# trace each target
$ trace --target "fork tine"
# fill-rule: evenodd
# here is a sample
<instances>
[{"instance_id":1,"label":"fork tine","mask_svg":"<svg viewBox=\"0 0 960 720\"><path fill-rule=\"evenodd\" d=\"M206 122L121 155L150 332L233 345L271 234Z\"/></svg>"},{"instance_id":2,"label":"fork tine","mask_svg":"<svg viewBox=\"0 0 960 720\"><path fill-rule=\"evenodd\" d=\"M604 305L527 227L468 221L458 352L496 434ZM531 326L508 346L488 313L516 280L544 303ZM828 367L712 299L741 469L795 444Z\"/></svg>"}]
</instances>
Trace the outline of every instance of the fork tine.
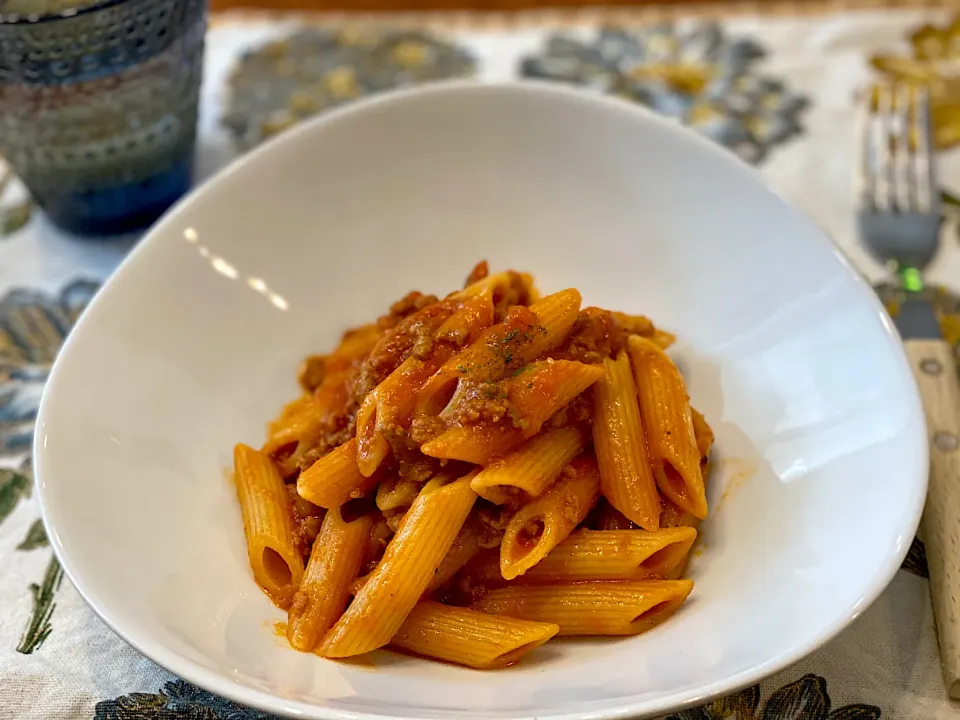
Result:
<instances>
[{"instance_id":1,"label":"fork tine","mask_svg":"<svg viewBox=\"0 0 960 720\"><path fill-rule=\"evenodd\" d=\"M930 114L930 102L928 89L919 86L916 90L916 99L913 116L914 120L915 150L913 154L913 172L915 180L915 191L917 211L926 214L939 212L939 193L936 177L935 163L930 159L933 148L933 135Z\"/></svg>"},{"instance_id":2,"label":"fork tine","mask_svg":"<svg viewBox=\"0 0 960 720\"><path fill-rule=\"evenodd\" d=\"M869 86L864 92L866 98L857 104L855 122L853 177L853 185L854 201L860 208L868 208L873 206L873 184L871 166L871 107L873 100L873 87Z\"/></svg>"},{"instance_id":3,"label":"fork tine","mask_svg":"<svg viewBox=\"0 0 960 720\"><path fill-rule=\"evenodd\" d=\"M889 212L893 210L894 203L892 178L893 174L893 159L890 146L893 112L893 92L887 84L876 85L877 98L876 107L871 119L871 130L873 154L872 176L873 180L873 204L877 210Z\"/></svg>"},{"instance_id":4,"label":"fork tine","mask_svg":"<svg viewBox=\"0 0 960 720\"><path fill-rule=\"evenodd\" d=\"M891 130L896 134L892 137L893 145L893 194L897 209L902 212L907 212L916 207L916 191L917 185L915 181L913 155L911 151L910 133L911 101L911 87L906 84L899 84L892 89L893 113L890 120Z\"/></svg>"}]
</instances>

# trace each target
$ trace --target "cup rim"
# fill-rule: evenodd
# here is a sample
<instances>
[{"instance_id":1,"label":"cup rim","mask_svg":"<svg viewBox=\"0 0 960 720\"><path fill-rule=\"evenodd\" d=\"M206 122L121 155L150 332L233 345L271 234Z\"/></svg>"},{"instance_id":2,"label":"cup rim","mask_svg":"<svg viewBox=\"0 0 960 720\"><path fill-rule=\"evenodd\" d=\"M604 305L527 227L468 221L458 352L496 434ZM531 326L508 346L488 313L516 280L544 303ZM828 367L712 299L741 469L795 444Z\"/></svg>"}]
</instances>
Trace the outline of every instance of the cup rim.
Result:
<instances>
[{"instance_id":1,"label":"cup rim","mask_svg":"<svg viewBox=\"0 0 960 720\"><path fill-rule=\"evenodd\" d=\"M101 0L91 5L78 8L68 8L57 13L41 14L0 13L0 26L9 25L35 25L69 19L89 14L131 1L129 0Z\"/></svg>"}]
</instances>

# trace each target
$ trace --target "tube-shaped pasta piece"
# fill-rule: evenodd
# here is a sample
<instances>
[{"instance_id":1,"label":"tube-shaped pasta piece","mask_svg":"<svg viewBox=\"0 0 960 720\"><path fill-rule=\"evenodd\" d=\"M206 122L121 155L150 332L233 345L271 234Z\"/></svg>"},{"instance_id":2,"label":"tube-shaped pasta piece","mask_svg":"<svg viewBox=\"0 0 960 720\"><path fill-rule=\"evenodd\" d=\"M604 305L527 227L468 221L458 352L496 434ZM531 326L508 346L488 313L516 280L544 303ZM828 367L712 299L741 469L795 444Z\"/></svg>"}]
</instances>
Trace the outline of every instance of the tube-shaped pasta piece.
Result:
<instances>
[{"instance_id":1,"label":"tube-shaped pasta piece","mask_svg":"<svg viewBox=\"0 0 960 720\"><path fill-rule=\"evenodd\" d=\"M509 499L521 499L525 497L537 497L550 485L560 472L584 447L586 439L583 433L575 427L564 427L540 433L509 454L493 460L481 470L471 483L473 490L482 497L497 504L504 504Z\"/></svg>"},{"instance_id":2,"label":"tube-shaped pasta piece","mask_svg":"<svg viewBox=\"0 0 960 720\"><path fill-rule=\"evenodd\" d=\"M343 612L349 598L351 584L355 580L363 559L372 525L372 518L366 514L349 522L343 520L340 507L327 512L311 553L301 585L295 594L288 613L287 638L295 649L307 652L312 650Z\"/></svg>"},{"instance_id":3,"label":"tube-shaped pasta piece","mask_svg":"<svg viewBox=\"0 0 960 720\"><path fill-rule=\"evenodd\" d=\"M427 588L428 593L433 591L445 584L481 550L480 537L483 530L479 518L474 513L467 519L444 558L439 565Z\"/></svg>"},{"instance_id":4,"label":"tube-shaped pasta piece","mask_svg":"<svg viewBox=\"0 0 960 720\"><path fill-rule=\"evenodd\" d=\"M351 583L349 587L351 595L356 596L362 589L370 579L372 572L359 576Z\"/></svg>"},{"instance_id":5,"label":"tube-shaped pasta piece","mask_svg":"<svg viewBox=\"0 0 960 720\"><path fill-rule=\"evenodd\" d=\"M438 328L435 338L425 353L412 352L395 370L366 395L357 414L356 433L358 452L357 462L361 472L368 477L372 475L391 451L388 434L394 426L408 426L421 386L464 344L474 339L477 333L490 325L493 320L492 294L488 293L463 299L458 308Z\"/></svg>"},{"instance_id":6,"label":"tube-shaped pasta piece","mask_svg":"<svg viewBox=\"0 0 960 720\"><path fill-rule=\"evenodd\" d=\"M600 581L568 584L508 586L492 590L472 605L473 609L495 614L560 625L559 636L582 635L636 635L652 628L667 619L679 608L694 587L691 580L648 580L641 581L608 582Z\"/></svg>"},{"instance_id":7,"label":"tube-shaped pasta piece","mask_svg":"<svg viewBox=\"0 0 960 720\"><path fill-rule=\"evenodd\" d=\"M714 433L704 417L701 413L691 406L691 412L692 420L697 447L702 461L706 460L714 443Z\"/></svg>"},{"instance_id":8,"label":"tube-shaped pasta piece","mask_svg":"<svg viewBox=\"0 0 960 720\"><path fill-rule=\"evenodd\" d=\"M337 350L324 360L322 379L315 392L289 404L278 419L269 425L268 440L262 451L269 454L294 442L299 443L293 455L301 454L319 439L323 424L332 415L342 410L348 401L349 383L356 371L361 360L368 355L376 343L380 333L376 325L368 325L346 332ZM284 463L290 469L295 470L297 457Z\"/></svg>"},{"instance_id":9,"label":"tube-shaped pasta piece","mask_svg":"<svg viewBox=\"0 0 960 720\"><path fill-rule=\"evenodd\" d=\"M347 370L363 360L373 349L379 340L382 333L376 322L349 330L345 332L337 349L328 357L324 368L326 374Z\"/></svg>"},{"instance_id":10,"label":"tube-shaped pasta piece","mask_svg":"<svg viewBox=\"0 0 960 720\"><path fill-rule=\"evenodd\" d=\"M697 535L696 529L689 527L679 527L650 532L639 530L605 531L581 530L572 534L516 581L539 584L576 582L590 580L636 580L666 577L671 571L685 560Z\"/></svg>"},{"instance_id":11,"label":"tube-shaped pasta piece","mask_svg":"<svg viewBox=\"0 0 960 720\"><path fill-rule=\"evenodd\" d=\"M603 493L609 503L632 521L646 530L653 531L659 528L660 500L647 454L636 390L626 349L619 352L615 360L605 358L603 379L594 386L594 409L593 440L600 471Z\"/></svg>"},{"instance_id":12,"label":"tube-shaped pasta piece","mask_svg":"<svg viewBox=\"0 0 960 720\"><path fill-rule=\"evenodd\" d=\"M696 528L699 524L700 520L690 512L681 508L667 498L662 498L661 527L666 528L691 527Z\"/></svg>"},{"instance_id":13,"label":"tube-shaped pasta piece","mask_svg":"<svg viewBox=\"0 0 960 720\"><path fill-rule=\"evenodd\" d=\"M351 439L317 460L311 467L301 473L297 480L297 491L300 496L316 505L329 509L341 505L351 499L363 497L376 485L376 477L368 478L362 475L357 465L355 439Z\"/></svg>"},{"instance_id":14,"label":"tube-shaped pasta piece","mask_svg":"<svg viewBox=\"0 0 960 720\"><path fill-rule=\"evenodd\" d=\"M598 504L597 511L594 518L592 529L601 530L625 530L636 529L638 526L610 504L604 497ZM661 526L663 526L662 517L661 518Z\"/></svg>"},{"instance_id":15,"label":"tube-shaped pasta piece","mask_svg":"<svg viewBox=\"0 0 960 720\"><path fill-rule=\"evenodd\" d=\"M519 306L511 308L504 320L483 332L477 340L448 361L424 384L417 403L416 414L422 417L431 417L439 415L455 395L461 379L466 378L476 381L495 381L517 371L545 351L557 345L566 337L576 320L581 300L580 293L573 288L546 297L527 308Z\"/></svg>"},{"instance_id":16,"label":"tube-shaped pasta piece","mask_svg":"<svg viewBox=\"0 0 960 720\"><path fill-rule=\"evenodd\" d=\"M235 481L242 514L250 564L257 582L279 607L288 608L295 591L301 582L304 570L302 559L294 543L293 532L294 528L292 502L277 468L268 456L243 444L237 444L234 451Z\"/></svg>"},{"instance_id":17,"label":"tube-shaped pasta piece","mask_svg":"<svg viewBox=\"0 0 960 720\"><path fill-rule=\"evenodd\" d=\"M314 396L314 405L317 411L311 414L308 422L298 429L296 439L296 446L290 454L276 458L281 474L286 478L290 477L298 471L305 456L317 446L324 429L335 426L338 417L344 413L350 401L351 386L358 372L358 367L352 367L346 370L334 371L327 374ZM277 449L281 448L285 443L277 444Z\"/></svg>"},{"instance_id":18,"label":"tube-shaped pasta piece","mask_svg":"<svg viewBox=\"0 0 960 720\"><path fill-rule=\"evenodd\" d=\"M652 337L650 338L652 342L659 346L660 348L665 350L671 346L676 342L676 336L669 332L657 329L654 333Z\"/></svg>"},{"instance_id":19,"label":"tube-shaped pasta piece","mask_svg":"<svg viewBox=\"0 0 960 720\"><path fill-rule=\"evenodd\" d=\"M277 419L270 423L268 429L268 438L260 450L264 453L269 455L284 447L297 442L315 426L319 426L320 414L313 395L304 397L288 405Z\"/></svg>"},{"instance_id":20,"label":"tube-shaped pasta piece","mask_svg":"<svg viewBox=\"0 0 960 720\"><path fill-rule=\"evenodd\" d=\"M637 529L625 530L577 530L525 573L511 581L520 584L550 584L602 580L676 579L673 572L679 567L684 567L692 545L698 535L694 527L678 527L649 532ZM501 586L508 582L501 576L499 556L482 553L469 563L465 571L476 584L487 587Z\"/></svg>"},{"instance_id":21,"label":"tube-shaped pasta piece","mask_svg":"<svg viewBox=\"0 0 960 720\"><path fill-rule=\"evenodd\" d=\"M548 419L603 376L603 368L598 365L588 365L574 361L548 360L533 362L514 377L503 381L502 388L511 408L511 419L495 424L481 424L452 427L421 446L421 452L435 458L461 460L477 464L486 464L492 457L506 453L538 433Z\"/></svg>"},{"instance_id":22,"label":"tube-shaped pasta piece","mask_svg":"<svg viewBox=\"0 0 960 720\"><path fill-rule=\"evenodd\" d=\"M660 491L675 504L702 519L707 516L708 510L704 484L700 466L701 455L697 445L689 399L681 374L673 362L659 346L643 337L633 336L628 339L628 349L636 383L643 427L645 432L651 467Z\"/></svg>"},{"instance_id":23,"label":"tube-shaped pasta piece","mask_svg":"<svg viewBox=\"0 0 960 720\"><path fill-rule=\"evenodd\" d=\"M492 274L469 284L465 288L453 295L458 298L466 298L490 293L496 308L503 308L513 305L527 305L539 298L534 284L533 277L529 274L509 270L503 272Z\"/></svg>"},{"instance_id":24,"label":"tube-shaped pasta piece","mask_svg":"<svg viewBox=\"0 0 960 720\"><path fill-rule=\"evenodd\" d=\"M303 415L310 414L313 409L313 396L310 394L305 394L286 404L277 417L269 422L267 426L267 437L269 438L279 433L296 422Z\"/></svg>"},{"instance_id":25,"label":"tube-shaped pasta piece","mask_svg":"<svg viewBox=\"0 0 960 720\"><path fill-rule=\"evenodd\" d=\"M423 594L468 516L476 498L469 485L472 475L444 485L444 479L431 480L423 489L388 546L383 557L345 612L325 637L317 652L325 657L346 657L361 654L387 645Z\"/></svg>"},{"instance_id":26,"label":"tube-shaped pasta piece","mask_svg":"<svg viewBox=\"0 0 960 720\"><path fill-rule=\"evenodd\" d=\"M595 459L590 455L584 455L572 461L549 490L517 511L508 524L501 544L500 567L502 577L511 580L523 574L538 563L564 540L584 518L599 498L600 488L600 478Z\"/></svg>"},{"instance_id":27,"label":"tube-shaped pasta piece","mask_svg":"<svg viewBox=\"0 0 960 720\"><path fill-rule=\"evenodd\" d=\"M390 476L382 479L377 489L376 498L376 504L378 509L384 512L409 507L414 502L424 483L395 476Z\"/></svg>"},{"instance_id":28,"label":"tube-shaped pasta piece","mask_svg":"<svg viewBox=\"0 0 960 720\"><path fill-rule=\"evenodd\" d=\"M666 528L691 528L695 529L699 526L700 520L690 512L682 509L666 498L662 498L662 504L661 527ZM685 574L690 557L690 552L681 558L680 562L667 572L664 576L668 579L679 579Z\"/></svg>"},{"instance_id":29,"label":"tube-shaped pasta piece","mask_svg":"<svg viewBox=\"0 0 960 720\"><path fill-rule=\"evenodd\" d=\"M449 606L429 601L422 601L415 606L392 640L392 645L424 656L455 663L478 669L500 668L510 665L557 634L559 627L554 624L522 620L483 613L465 608Z\"/></svg>"}]
</instances>

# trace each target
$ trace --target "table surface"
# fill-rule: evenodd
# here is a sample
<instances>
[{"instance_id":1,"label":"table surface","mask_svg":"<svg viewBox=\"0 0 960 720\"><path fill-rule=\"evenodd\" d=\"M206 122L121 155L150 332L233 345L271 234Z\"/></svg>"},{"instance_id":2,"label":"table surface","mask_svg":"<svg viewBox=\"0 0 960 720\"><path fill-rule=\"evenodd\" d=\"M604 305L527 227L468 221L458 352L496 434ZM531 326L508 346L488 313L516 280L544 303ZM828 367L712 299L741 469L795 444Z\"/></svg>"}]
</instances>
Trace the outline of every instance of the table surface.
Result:
<instances>
[{"instance_id":1,"label":"table surface","mask_svg":"<svg viewBox=\"0 0 960 720\"><path fill-rule=\"evenodd\" d=\"M850 182L856 90L877 76L873 67L916 67L909 38L914 29L932 21L931 33L943 38L950 14L915 9L826 12L821 4L777 8L776 17L742 11L715 28L721 48L745 50L750 59L730 69L743 91L735 115L712 114L699 130L740 152L777 191L808 213L871 282L883 280L887 273L861 247L856 236ZM258 712L236 707L168 674L121 641L89 610L61 570L48 545L30 487L28 451L32 428L30 405L39 397L43 378L30 380L40 365L30 367L23 384L0 363L0 608L0 720L197 720L270 720ZM885 593L838 637L796 665L721 702L673 716L673 720L931 720L960 720L960 705L947 699L942 679L922 545L917 544ZM90 242L64 236L37 213L27 225L0 241L0 331L16 329L16 310L60 318L76 299L108 277L130 248L130 242ZM245 130L238 144L221 122L231 115L230 79L239 63L258 62L249 52L289 33L298 23L274 11L286 0L275 1L269 14L229 14L215 18L208 37L198 139L198 174L201 181L238 157L238 145L254 144L278 124L269 106L234 112L232 127ZM576 26L562 26L556 16L520 27L485 22L485 16L426 18L432 36L436 57L449 59L451 46L473 60L477 76L488 81L517 79L530 64L549 71L549 38L558 33L590 43L597 20L580 17ZM947 223L942 251L930 270L929 279L960 291L960 245L956 217ZM647 97L660 112L676 114L697 127L687 101L704 104L712 83L706 81L695 98L664 94ZM957 147L960 140L960 90L942 110L942 142ZM960 155L952 151L940 155L943 185L960 195ZM36 351L48 364L62 338L37 333L46 345ZM942 296L953 312L954 333L960 340L960 301ZM290 98L266 92L253 81L247 92L283 103ZM315 10L335 8L334 0L298 0ZM695 57L686 72L710 65ZM660 25L645 32L685 32ZM326 37L322 52L340 52ZM742 143L745 118L751 143ZM221 8L240 0L213 0ZM228 622L230 614L222 612L215 622Z\"/></svg>"}]
</instances>

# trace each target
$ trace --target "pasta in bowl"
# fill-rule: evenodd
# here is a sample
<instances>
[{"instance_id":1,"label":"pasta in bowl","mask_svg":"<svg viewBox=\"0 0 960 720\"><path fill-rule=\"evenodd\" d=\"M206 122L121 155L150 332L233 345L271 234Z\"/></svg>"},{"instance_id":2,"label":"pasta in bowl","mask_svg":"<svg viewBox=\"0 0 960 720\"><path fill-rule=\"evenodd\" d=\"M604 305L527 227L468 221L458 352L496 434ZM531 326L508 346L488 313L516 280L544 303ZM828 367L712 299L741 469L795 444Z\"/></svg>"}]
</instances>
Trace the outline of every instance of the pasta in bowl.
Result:
<instances>
[{"instance_id":1,"label":"pasta in bowl","mask_svg":"<svg viewBox=\"0 0 960 720\"><path fill-rule=\"evenodd\" d=\"M694 584L681 578L699 523L707 514L705 479L713 433L702 415L691 407L681 374L664 350L674 339L646 318L587 306L574 288L542 296L529 275L512 271L491 274L485 261L472 270L465 288L442 298L411 291L375 322L347 331L333 353L308 357L298 375L304 395L288 404L270 426L262 449L237 444L234 470L251 565L257 583L288 616L286 635L292 647L328 658L353 657L387 646L480 669L508 666L556 635L636 635L666 620L685 601Z\"/></svg>"},{"instance_id":2,"label":"pasta in bowl","mask_svg":"<svg viewBox=\"0 0 960 720\"><path fill-rule=\"evenodd\" d=\"M424 88L357 103L284 133L199 188L141 241L86 309L56 360L39 410L34 457L38 496L52 547L79 596L132 648L189 683L274 716L321 720L587 720L660 717L757 682L822 645L867 607L893 576L913 536L924 498L926 435L913 379L882 307L815 226L765 188L752 172L706 141L632 105L558 86L466 84ZM692 408L680 434L648 411L687 395L715 434L702 499L695 485L710 433ZM678 610L648 589L690 587ZM470 263L483 258L498 272L461 283ZM636 406L604 402L632 381ZM412 344L393 330L420 312ZM399 341L382 347L383 365L364 362L388 333ZM389 612L360 617L392 593ZM596 612L603 603L630 609L619 617ZM596 437L598 427L619 427L623 436ZM57 602L78 602L64 582ZM483 336L506 341L491 348L475 344Z\"/></svg>"}]
</instances>

